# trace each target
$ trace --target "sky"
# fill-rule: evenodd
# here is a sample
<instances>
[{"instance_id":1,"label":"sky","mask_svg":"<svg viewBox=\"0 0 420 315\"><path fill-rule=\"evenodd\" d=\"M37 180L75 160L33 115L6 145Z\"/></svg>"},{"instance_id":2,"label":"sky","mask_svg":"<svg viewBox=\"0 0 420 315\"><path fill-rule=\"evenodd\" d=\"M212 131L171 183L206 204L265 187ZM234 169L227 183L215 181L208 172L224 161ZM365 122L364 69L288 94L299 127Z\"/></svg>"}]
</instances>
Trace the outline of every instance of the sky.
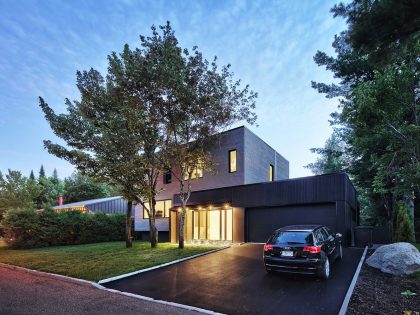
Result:
<instances>
[{"instance_id":1,"label":"sky","mask_svg":"<svg viewBox=\"0 0 420 315\"><path fill-rule=\"evenodd\" d=\"M121 52L126 42L133 48L139 46L139 35L149 35L151 25L162 25L170 21L181 46L190 49L196 45L209 61L217 55L219 65L230 64L236 79L240 79L258 93L257 106L258 126L246 126L290 161L290 178L312 175L304 166L316 160L316 155L310 152L310 148L323 146L332 131L328 121L330 113L337 110L338 100L328 100L311 87L311 80L330 83L334 80L330 73L315 64L313 57L318 49L333 55L332 41L335 35L346 28L343 19L334 19L329 11L337 1L290 0L276 1L232 1L193 0L187 1L74 0L70 1L48 0L35 1L31 0L0 0L0 170L4 173L7 169L20 170L27 177L33 168L36 176L42 163L48 176L56 168L61 179L74 171L74 167L65 161L49 154L43 147L43 140L48 139L62 144L52 132L39 107L38 99L40 95L58 113L65 112L64 98L80 99L75 83L77 70L87 70L92 67L105 74L107 66L107 55L114 51Z\"/></svg>"}]
</instances>

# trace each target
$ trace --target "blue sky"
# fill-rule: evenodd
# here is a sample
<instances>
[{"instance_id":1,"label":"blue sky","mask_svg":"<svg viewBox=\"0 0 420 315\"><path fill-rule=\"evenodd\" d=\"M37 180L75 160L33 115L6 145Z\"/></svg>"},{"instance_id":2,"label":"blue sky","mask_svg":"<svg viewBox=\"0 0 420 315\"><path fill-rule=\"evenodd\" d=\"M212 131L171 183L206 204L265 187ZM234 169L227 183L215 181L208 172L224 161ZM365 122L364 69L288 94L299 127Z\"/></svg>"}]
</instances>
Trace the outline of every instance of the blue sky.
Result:
<instances>
[{"instance_id":1,"label":"blue sky","mask_svg":"<svg viewBox=\"0 0 420 315\"><path fill-rule=\"evenodd\" d=\"M32 168L37 173L42 163L49 175L56 167L60 177L69 176L74 169L70 164L51 155L43 148L43 139L57 140L46 122L38 105L38 96L42 96L57 112L64 112L64 98L79 99L75 83L75 72L93 67L104 73L107 65L106 56L113 51L120 52L126 42L132 47L137 46L139 34L148 35L152 24L161 25L170 20L182 47L190 48L196 44L208 60L218 55L220 65L230 63L236 78L241 79L259 94L257 102L258 126L249 128L290 161L290 177L310 176L310 171L302 167L317 158L308 149L321 146L332 132L328 122L330 113L337 108L337 100L328 100L311 88L310 80L329 82L333 80L331 74L315 65L313 57L318 49L333 54L331 44L334 35L346 28L342 19L333 19L329 10L336 1L203 1L152 1L82 0L62 1L0 0L0 171L5 172L8 168L20 170L27 176Z\"/></svg>"}]
</instances>

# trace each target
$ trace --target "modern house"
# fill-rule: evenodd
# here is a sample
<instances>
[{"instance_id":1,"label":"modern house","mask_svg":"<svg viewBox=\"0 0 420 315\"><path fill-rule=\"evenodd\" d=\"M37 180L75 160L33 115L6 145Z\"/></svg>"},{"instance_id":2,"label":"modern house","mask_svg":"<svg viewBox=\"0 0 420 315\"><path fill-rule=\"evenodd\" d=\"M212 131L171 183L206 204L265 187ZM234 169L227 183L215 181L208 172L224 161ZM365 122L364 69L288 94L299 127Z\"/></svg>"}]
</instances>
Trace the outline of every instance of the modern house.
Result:
<instances>
[{"instance_id":1,"label":"modern house","mask_svg":"<svg viewBox=\"0 0 420 315\"><path fill-rule=\"evenodd\" d=\"M271 147L248 129L242 126L222 133L219 144L213 148L211 152L215 166L213 172L197 169L191 182L193 192L189 200L185 226L185 239L188 242L219 241L239 243L244 242L265 242L271 233L279 227L294 224L324 224L336 232L342 232L345 244L350 245L352 241L352 230L358 218L356 192L348 177L344 173L289 179L289 162ZM180 203L177 194L179 190L179 183L172 180L171 172L166 172L159 179L158 188L163 190L157 197L157 216L156 223L159 233L159 241L178 242L179 209ZM135 230L140 238L145 240L149 239L149 225L147 213L137 204L135 214Z\"/></svg>"}]
</instances>

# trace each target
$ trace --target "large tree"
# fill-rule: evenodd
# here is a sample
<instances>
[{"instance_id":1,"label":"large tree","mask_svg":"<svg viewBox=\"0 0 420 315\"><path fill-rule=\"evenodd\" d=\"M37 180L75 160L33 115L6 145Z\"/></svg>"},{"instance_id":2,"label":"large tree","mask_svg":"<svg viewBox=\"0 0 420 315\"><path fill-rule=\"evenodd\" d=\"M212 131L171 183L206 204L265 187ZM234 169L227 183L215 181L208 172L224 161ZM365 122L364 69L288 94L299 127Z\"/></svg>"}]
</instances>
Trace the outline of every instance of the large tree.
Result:
<instances>
[{"instance_id":1,"label":"large tree","mask_svg":"<svg viewBox=\"0 0 420 315\"><path fill-rule=\"evenodd\" d=\"M184 248L184 225L186 213L186 206L192 190L191 181L198 169L210 169L212 165L211 151L218 138L217 134L239 121L245 120L252 125L256 119L254 111L257 94L249 90L248 86L241 87L240 81L234 81L230 66L218 67L216 58L211 62L207 61L195 46L191 51L181 48L169 22L160 28L161 33L154 27L152 37L141 37L143 52L145 56L145 67L149 69L148 79L156 87L155 104L161 119L161 126L165 140L160 158L165 162L165 166L172 171L175 179L179 182L181 209L179 225L179 247Z\"/></svg>"},{"instance_id":2,"label":"large tree","mask_svg":"<svg viewBox=\"0 0 420 315\"><path fill-rule=\"evenodd\" d=\"M77 73L77 84L81 97L80 101L74 101L66 100L67 113L58 115L52 110L44 100L40 97L40 105L48 122L56 135L66 142L67 147L47 141L43 142L49 152L74 164L82 173L96 178L118 187L122 195L128 202L126 217L126 247L132 247L131 225L132 207L133 203L143 201L149 190L147 179L150 169L146 154L150 146L154 146L154 139L147 134L150 129L145 120L147 105L143 98L143 94L136 89L137 78L133 77L135 71L119 71L127 66L122 63L116 65L116 53L109 57L108 73L105 79L98 71L93 69ZM128 45L122 54L128 59Z\"/></svg>"},{"instance_id":3,"label":"large tree","mask_svg":"<svg viewBox=\"0 0 420 315\"><path fill-rule=\"evenodd\" d=\"M419 64L418 53L420 49L419 41L420 21L418 17L420 6L418 1L397 1L387 0L375 1L355 0L348 4L339 4L332 9L333 15L345 18L349 28L334 39L333 46L338 54L335 58L320 52L316 53L315 60L318 65L325 66L341 81L337 84L312 83L314 87L329 97L340 96L340 106L341 112L333 114L340 125L348 131L346 141L349 147L349 170L359 187L368 191L375 201L381 201L382 208L389 220L393 221L395 230L400 225L395 212L396 206L400 201L404 203L411 217L411 226L413 226L414 198L419 195L420 171L419 160L420 129L418 117L420 113L419 104Z\"/></svg>"}]
</instances>

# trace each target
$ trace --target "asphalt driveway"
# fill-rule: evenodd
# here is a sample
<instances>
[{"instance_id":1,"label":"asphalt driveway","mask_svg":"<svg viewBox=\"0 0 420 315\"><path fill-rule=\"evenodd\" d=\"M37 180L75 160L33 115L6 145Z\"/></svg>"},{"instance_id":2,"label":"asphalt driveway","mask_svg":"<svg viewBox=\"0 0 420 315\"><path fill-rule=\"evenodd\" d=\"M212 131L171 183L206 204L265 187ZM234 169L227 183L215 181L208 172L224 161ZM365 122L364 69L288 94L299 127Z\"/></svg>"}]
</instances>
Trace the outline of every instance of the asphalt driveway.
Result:
<instances>
[{"instance_id":1,"label":"asphalt driveway","mask_svg":"<svg viewBox=\"0 0 420 315\"><path fill-rule=\"evenodd\" d=\"M104 285L110 288L142 295L162 300L180 303L229 314L338 314L341 305L363 251L362 249L344 248L344 259L331 265L331 279L323 281L311 276L281 274L277 275L266 274L262 262L262 245L256 244L244 244L170 266L112 282Z\"/></svg>"}]
</instances>

